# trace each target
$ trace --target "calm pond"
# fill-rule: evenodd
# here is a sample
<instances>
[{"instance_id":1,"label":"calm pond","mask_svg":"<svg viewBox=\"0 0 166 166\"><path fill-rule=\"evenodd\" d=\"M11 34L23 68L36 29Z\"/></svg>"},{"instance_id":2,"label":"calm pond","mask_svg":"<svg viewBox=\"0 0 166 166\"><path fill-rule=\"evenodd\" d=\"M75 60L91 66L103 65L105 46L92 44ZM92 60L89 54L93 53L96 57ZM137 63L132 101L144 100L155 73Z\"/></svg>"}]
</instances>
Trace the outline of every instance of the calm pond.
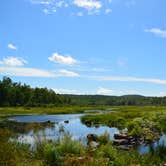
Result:
<instances>
[{"instance_id":1,"label":"calm pond","mask_svg":"<svg viewBox=\"0 0 166 166\"><path fill-rule=\"evenodd\" d=\"M29 115L13 116L8 119L10 120L22 123L44 122L48 121L53 123L53 127L45 127L44 129L40 129L35 132L32 128L28 133L24 134L18 133L18 140L19 142L28 143L32 145L35 143L36 134L40 139L46 138L47 139L53 140L57 138L59 136L63 136L63 134L67 132L71 134L73 138L73 139L77 139L83 142L84 143L86 143L86 138L88 134L95 134L100 135L104 133L104 132L108 132L110 135L110 139L113 140L115 135L113 134L121 132L117 129L119 128L104 126L92 127L88 127L84 124L81 122L80 118L86 114L63 114L59 115ZM137 147L139 153L142 154L148 153L150 149L150 145L141 145ZM161 136L160 140L152 144L152 146L157 147L158 145L162 145L166 146L166 135L162 135L164 136ZM63 129L64 133L59 131Z\"/></svg>"}]
</instances>

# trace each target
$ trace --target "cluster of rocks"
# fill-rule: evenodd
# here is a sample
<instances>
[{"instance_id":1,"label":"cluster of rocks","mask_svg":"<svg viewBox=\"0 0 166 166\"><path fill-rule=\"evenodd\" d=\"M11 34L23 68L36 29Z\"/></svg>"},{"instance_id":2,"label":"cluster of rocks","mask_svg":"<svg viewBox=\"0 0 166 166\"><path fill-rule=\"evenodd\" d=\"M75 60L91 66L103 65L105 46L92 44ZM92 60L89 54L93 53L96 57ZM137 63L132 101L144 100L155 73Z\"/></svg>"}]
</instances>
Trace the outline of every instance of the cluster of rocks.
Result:
<instances>
[{"instance_id":1,"label":"cluster of rocks","mask_svg":"<svg viewBox=\"0 0 166 166\"><path fill-rule=\"evenodd\" d=\"M152 142L154 142L158 140L159 140L160 136L159 133L156 133L152 135L154 136L150 139L145 136L145 134L143 137L143 135L139 137L137 136L132 136L127 134L129 133L124 133L120 134L114 134L115 141L114 139L113 144L117 146L119 148L124 150L128 150L134 147L135 146L143 144L148 144Z\"/></svg>"},{"instance_id":2,"label":"cluster of rocks","mask_svg":"<svg viewBox=\"0 0 166 166\"><path fill-rule=\"evenodd\" d=\"M146 139L142 136L143 137L132 136L127 134L129 133L123 133L121 134L114 134L114 138L115 138L113 141L113 145L114 145L118 148L124 150L129 150L134 147L138 145L145 144L147 144L148 143ZM90 148L94 150L98 148L100 145L99 137L95 134L88 134L87 137L87 144Z\"/></svg>"},{"instance_id":3,"label":"cluster of rocks","mask_svg":"<svg viewBox=\"0 0 166 166\"><path fill-rule=\"evenodd\" d=\"M126 133L122 133L124 134L114 134L115 141L114 139L113 144L117 146L119 148L124 150L128 150L132 148L137 145L143 144L145 140L144 139L143 137L141 138L142 137L130 136Z\"/></svg>"}]
</instances>

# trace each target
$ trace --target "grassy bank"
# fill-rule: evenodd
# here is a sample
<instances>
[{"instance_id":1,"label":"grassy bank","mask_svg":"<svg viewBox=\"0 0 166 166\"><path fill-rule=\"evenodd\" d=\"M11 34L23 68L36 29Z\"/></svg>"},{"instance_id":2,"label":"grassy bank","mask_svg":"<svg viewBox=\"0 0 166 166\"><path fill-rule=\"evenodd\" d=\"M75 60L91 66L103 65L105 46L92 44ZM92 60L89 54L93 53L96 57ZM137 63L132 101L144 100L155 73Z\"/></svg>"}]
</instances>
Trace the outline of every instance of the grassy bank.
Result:
<instances>
[{"instance_id":1,"label":"grassy bank","mask_svg":"<svg viewBox=\"0 0 166 166\"><path fill-rule=\"evenodd\" d=\"M166 132L166 107L130 107L126 106L128 107L118 107L112 112L107 114L103 114L89 115L82 117L82 122L89 126L104 125L106 125L110 127L116 127L120 129L122 129L127 128L130 135L135 136L142 137L147 140L149 141L153 141L158 138L159 138L161 134Z\"/></svg>"},{"instance_id":2,"label":"grassy bank","mask_svg":"<svg viewBox=\"0 0 166 166\"><path fill-rule=\"evenodd\" d=\"M35 166L137 166L135 165L145 166L164 165L166 162L166 157L165 155L166 151L166 147L158 147L154 154L154 149L151 150L149 154L144 155L140 155L135 151L122 151L115 148L109 140L107 135L100 136L100 146L96 149L92 149L89 147L85 147L81 142L72 139L70 135L67 134L63 139L50 142L51 141L44 140L42 141L38 139L36 141L36 148L30 151L29 145L25 144L21 144L16 142L8 142L8 138L14 135L8 130L4 129L0 129L0 137L1 141L0 148L0 165L9 166L30 166L28 165Z\"/></svg>"},{"instance_id":3,"label":"grassy bank","mask_svg":"<svg viewBox=\"0 0 166 166\"><path fill-rule=\"evenodd\" d=\"M29 144L21 144L17 142L12 142L8 141L10 137L17 138L17 132L22 133L29 132L32 128L35 130L42 129L46 124L37 124L39 123L26 124L16 123L14 126L11 122L6 125L4 120L0 128L0 165L9 166L30 166L28 165L37 166L94 166L134 166L138 165L143 166L147 166L162 165L166 164L166 147L160 146L156 149L151 149L150 153L144 155L140 155L133 149L126 151L121 150L116 148L110 140L108 140L109 136L103 135L100 138L100 143L99 147L94 150L89 147L85 147L80 141L73 140L70 135L66 135L62 140L51 141L45 140L42 141L39 139L36 140L36 149L31 150ZM85 123L89 123L92 125L107 125L111 127L117 127L121 129L127 127L130 135L137 135L138 137L142 135L149 140L153 140L156 133L158 134L166 131L166 107L133 107L126 106L124 107L112 107L112 112L106 112L103 114L98 114L92 113L89 115L82 117L82 121ZM55 107L41 108L37 107L31 108L18 107L14 108L0 108L0 115L1 113L0 121L3 121L3 116L9 115L20 114L57 114L78 113L82 113L86 110L107 109L107 107L76 107L71 106L67 107ZM51 127L51 123L49 127Z\"/></svg>"},{"instance_id":4,"label":"grassy bank","mask_svg":"<svg viewBox=\"0 0 166 166\"><path fill-rule=\"evenodd\" d=\"M90 110L101 109L101 110L107 108L106 106L85 106L87 107L79 106L62 106L64 107L60 106L62 107L0 107L0 113L1 117L3 115L11 115L28 114L63 114L82 113L86 110Z\"/></svg>"}]
</instances>

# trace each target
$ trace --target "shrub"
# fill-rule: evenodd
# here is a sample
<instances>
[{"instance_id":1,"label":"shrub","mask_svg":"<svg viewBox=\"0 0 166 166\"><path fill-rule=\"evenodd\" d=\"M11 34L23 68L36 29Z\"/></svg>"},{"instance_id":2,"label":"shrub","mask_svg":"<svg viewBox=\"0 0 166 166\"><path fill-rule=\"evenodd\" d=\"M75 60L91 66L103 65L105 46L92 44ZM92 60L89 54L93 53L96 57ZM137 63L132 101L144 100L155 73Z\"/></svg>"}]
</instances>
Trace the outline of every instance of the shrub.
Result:
<instances>
[{"instance_id":1,"label":"shrub","mask_svg":"<svg viewBox=\"0 0 166 166\"><path fill-rule=\"evenodd\" d=\"M46 164L50 166L60 166L61 164L61 156L59 151L57 147L55 146L50 145L52 144L47 144L45 147L44 153L43 157Z\"/></svg>"},{"instance_id":2,"label":"shrub","mask_svg":"<svg viewBox=\"0 0 166 166\"><path fill-rule=\"evenodd\" d=\"M62 154L71 153L69 154L74 154L78 155L84 153L84 149L85 151L83 144L77 140L73 140L71 136L72 135L67 134L62 140L58 148L59 148L60 153Z\"/></svg>"},{"instance_id":3,"label":"shrub","mask_svg":"<svg viewBox=\"0 0 166 166\"><path fill-rule=\"evenodd\" d=\"M110 134L107 132L105 132L105 133L99 136L98 139L100 143L100 144L104 144L104 145L110 142Z\"/></svg>"}]
</instances>

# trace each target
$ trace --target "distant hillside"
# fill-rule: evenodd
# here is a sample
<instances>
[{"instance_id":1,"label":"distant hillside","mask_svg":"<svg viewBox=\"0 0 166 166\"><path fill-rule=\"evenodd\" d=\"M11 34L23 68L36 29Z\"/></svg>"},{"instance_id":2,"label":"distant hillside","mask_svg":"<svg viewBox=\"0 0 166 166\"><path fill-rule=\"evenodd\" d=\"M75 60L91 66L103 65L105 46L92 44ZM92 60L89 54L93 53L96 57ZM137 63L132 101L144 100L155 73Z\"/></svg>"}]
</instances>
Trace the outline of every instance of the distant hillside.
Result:
<instances>
[{"instance_id":1,"label":"distant hillside","mask_svg":"<svg viewBox=\"0 0 166 166\"><path fill-rule=\"evenodd\" d=\"M114 105L112 106L121 105L166 105L166 97L147 97L139 95L131 95L117 96L113 96L95 95L63 95L70 98L70 104L75 105L82 105L80 106L87 105Z\"/></svg>"}]
</instances>

